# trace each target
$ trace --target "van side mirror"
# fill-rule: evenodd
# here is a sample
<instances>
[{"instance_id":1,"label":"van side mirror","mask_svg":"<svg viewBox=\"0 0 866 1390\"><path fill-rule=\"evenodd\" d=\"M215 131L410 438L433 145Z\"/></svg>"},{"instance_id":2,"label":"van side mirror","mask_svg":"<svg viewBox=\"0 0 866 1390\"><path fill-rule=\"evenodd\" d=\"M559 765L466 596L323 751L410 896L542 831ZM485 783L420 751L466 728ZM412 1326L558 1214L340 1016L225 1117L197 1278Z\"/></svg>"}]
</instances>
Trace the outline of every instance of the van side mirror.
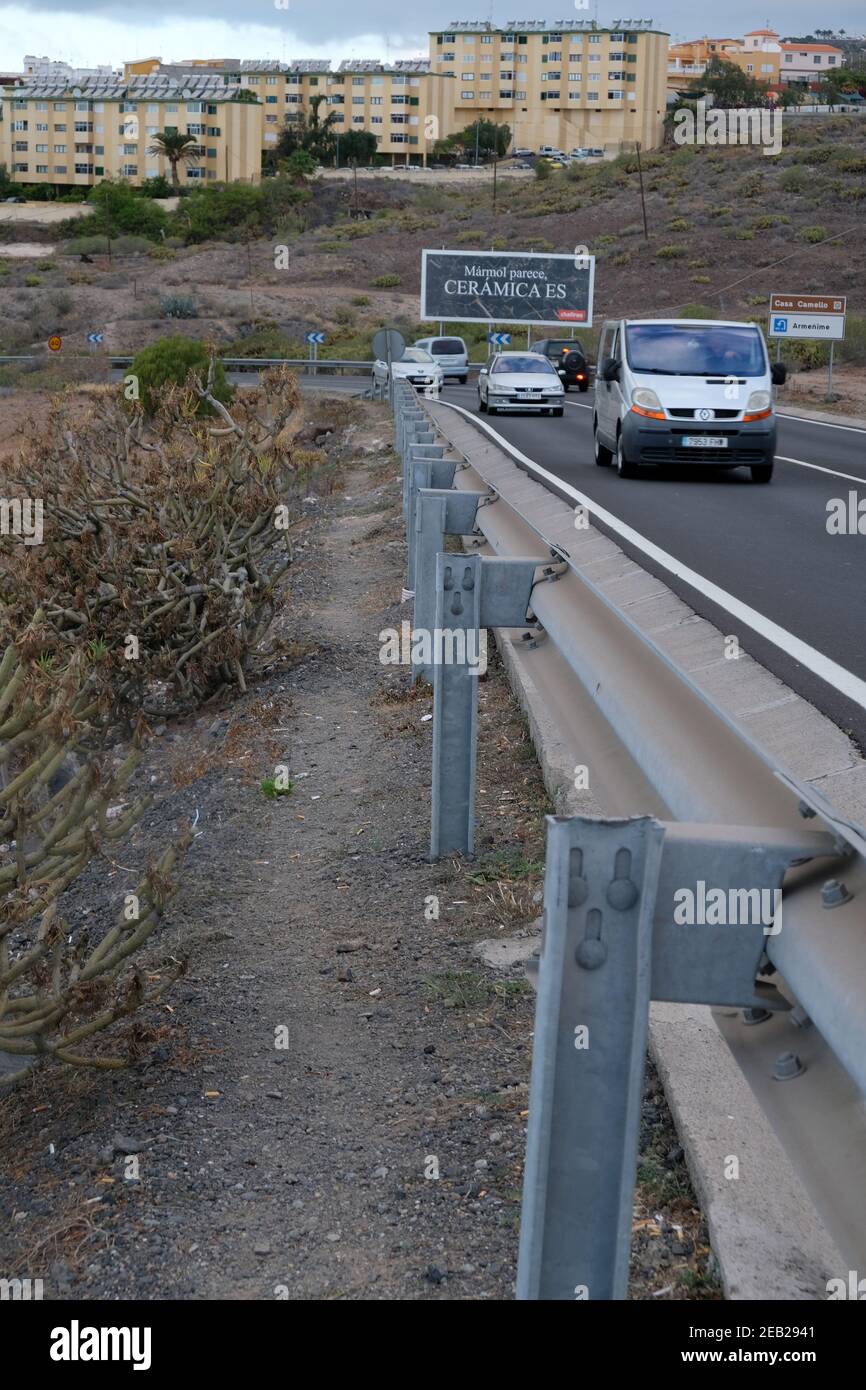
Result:
<instances>
[{"instance_id":1,"label":"van side mirror","mask_svg":"<svg viewBox=\"0 0 866 1390\"><path fill-rule=\"evenodd\" d=\"M486 366L481 366L479 369L479 375L486 375L488 370Z\"/></svg>"},{"instance_id":2,"label":"van side mirror","mask_svg":"<svg viewBox=\"0 0 866 1390\"><path fill-rule=\"evenodd\" d=\"M608 357L603 360L601 372L602 379L606 382L610 382L619 380L620 372L620 362L614 358Z\"/></svg>"},{"instance_id":3,"label":"van side mirror","mask_svg":"<svg viewBox=\"0 0 866 1390\"><path fill-rule=\"evenodd\" d=\"M771 365L771 376L772 384L777 385L781 385L785 383L787 376L787 365L782 362L773 362Z\"/></svg>"}]
</instances>

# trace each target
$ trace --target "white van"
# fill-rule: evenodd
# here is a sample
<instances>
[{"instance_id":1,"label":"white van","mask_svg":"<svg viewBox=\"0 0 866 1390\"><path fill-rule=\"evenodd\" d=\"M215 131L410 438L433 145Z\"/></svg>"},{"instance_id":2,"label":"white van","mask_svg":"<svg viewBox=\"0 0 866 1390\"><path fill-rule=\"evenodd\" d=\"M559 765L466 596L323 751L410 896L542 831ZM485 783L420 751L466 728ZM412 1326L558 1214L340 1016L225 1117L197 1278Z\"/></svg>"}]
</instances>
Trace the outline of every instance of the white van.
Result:
<instances>
[{"instance_id":1,"label":"white van","mask_svg":"<svg viewBox=\"0 0 866 1390\"><path fill-rule=\"evenodd\" d=\"M432 337L416 341L414 346L428 352L442 369L445 379L452 377L465 384L468 377L469 354L465 342L461 337L452 336Z\"/></svg>"},{"instance_id":2,"label":"white van","mask_svg":"<svg viewBox=\"0 0 866 1390\"><path fill-rule=\"evenodd\" d=\"M596 464L606 466L615 460L619 476L635 477L641 464L680 464L729 468L749 466L754 483L768 483L772 477L776 442L776 424L772 387L785 381L786 367L781 363L770 363L763 335L757 324L693 319L645 320L605 320L599 345L593 425Z\"/></svg>"}]
</instances>

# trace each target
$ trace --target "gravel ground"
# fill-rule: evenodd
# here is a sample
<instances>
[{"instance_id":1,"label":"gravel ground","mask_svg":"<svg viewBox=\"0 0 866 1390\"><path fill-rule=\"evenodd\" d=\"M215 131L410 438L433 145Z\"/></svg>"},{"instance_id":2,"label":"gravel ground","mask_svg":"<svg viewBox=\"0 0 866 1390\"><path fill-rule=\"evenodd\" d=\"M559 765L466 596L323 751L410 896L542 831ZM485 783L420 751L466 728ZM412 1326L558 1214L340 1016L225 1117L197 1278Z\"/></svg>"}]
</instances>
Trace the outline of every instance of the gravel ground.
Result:
<instances>
[{"instance_id":1,"label":"gravel ground","mask_svg":"<svg viewBox=\"0 0 866 1390\"><path fill-rule=\"evenodd\" d=\"M408 615L399 602L403 566L395 460L383 443L388 427L382 407L357 404L355 428L333 439L345 491L310 504L291 587L276 625L288 648L243 699L165 729L153 743L143 773L158 797L133 846L135 853L164 842L179 821L197 816L195 840L157 949L189 953L189 971L150 1023L146 1053L129 1073L45 1072L0 1102L0 1206L10 1217L0 1231L0 1274L45 1278L47 1297L97 1299L511 1299L514 1285L534 998L520 967L497 973L478 961L478 941L533 935L539 911L546 797L527 731L496 660L481 685L477 860L427 862L431 693L378 661L379 633ZM631 1298L719 1298L706 1236L658 1082L647 1072L635 1209ZM291 768L293 793L268 800L259 784L282 762Z\"/></svg>"}]
</instances>

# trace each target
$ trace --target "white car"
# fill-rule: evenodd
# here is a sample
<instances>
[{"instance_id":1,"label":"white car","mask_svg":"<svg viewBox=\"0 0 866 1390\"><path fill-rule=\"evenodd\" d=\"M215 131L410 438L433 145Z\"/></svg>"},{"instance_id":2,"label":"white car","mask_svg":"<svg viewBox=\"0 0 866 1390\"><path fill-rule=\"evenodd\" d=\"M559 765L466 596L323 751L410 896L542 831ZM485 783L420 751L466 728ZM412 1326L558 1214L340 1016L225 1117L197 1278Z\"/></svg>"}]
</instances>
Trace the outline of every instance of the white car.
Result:
<instances>
[{"instance_id":1,"label":"white car","mask_svg":"<svg viewBox=\"0 0 866 1390\"><path fill-rule=\"evenodd\" d=\"M444 373L428 351L414 347L407 347L400 361L392 362L390 369L395 380L405 380L416 386L425 387L441 390L444 382ZM377 386L387 386L389 381L389 367L387 361L379 359L374 362L372 372L373 383Z\"/></svg>"},{"instance_id":2,"label":"white car","mask_svg":"<svg viewBox=\"0 0 866 1390\"><path fill-rule=\"evenodd\" d=\"M514 351L496 354L480 369L478 383L479 410L483 413L495 414L501 411L527 411L562 416L564 411L564 389L557 372L547 358L538 353Z\"/></svg>"}]
</instances>

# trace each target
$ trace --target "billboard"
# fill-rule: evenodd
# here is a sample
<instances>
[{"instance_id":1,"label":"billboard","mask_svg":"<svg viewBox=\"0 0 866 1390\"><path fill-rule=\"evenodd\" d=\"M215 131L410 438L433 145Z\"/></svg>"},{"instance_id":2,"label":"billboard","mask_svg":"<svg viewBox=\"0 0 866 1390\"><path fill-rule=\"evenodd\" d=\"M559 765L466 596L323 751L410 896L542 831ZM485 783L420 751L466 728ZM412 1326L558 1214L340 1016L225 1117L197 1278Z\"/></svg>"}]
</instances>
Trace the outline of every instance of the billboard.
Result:
<instances>
[{"instance_id":1,"label":"billboard","mask_svg":"<svg viewBox=\"0 0 866 1390\"><path fill-rule=\"evenodd\" d=\"M595 261L590 255L513 252L438 250L422 250L421 297L421 319L460 322L488 321L514 324L591 327Z\"/></svg>"}]
</instances>

